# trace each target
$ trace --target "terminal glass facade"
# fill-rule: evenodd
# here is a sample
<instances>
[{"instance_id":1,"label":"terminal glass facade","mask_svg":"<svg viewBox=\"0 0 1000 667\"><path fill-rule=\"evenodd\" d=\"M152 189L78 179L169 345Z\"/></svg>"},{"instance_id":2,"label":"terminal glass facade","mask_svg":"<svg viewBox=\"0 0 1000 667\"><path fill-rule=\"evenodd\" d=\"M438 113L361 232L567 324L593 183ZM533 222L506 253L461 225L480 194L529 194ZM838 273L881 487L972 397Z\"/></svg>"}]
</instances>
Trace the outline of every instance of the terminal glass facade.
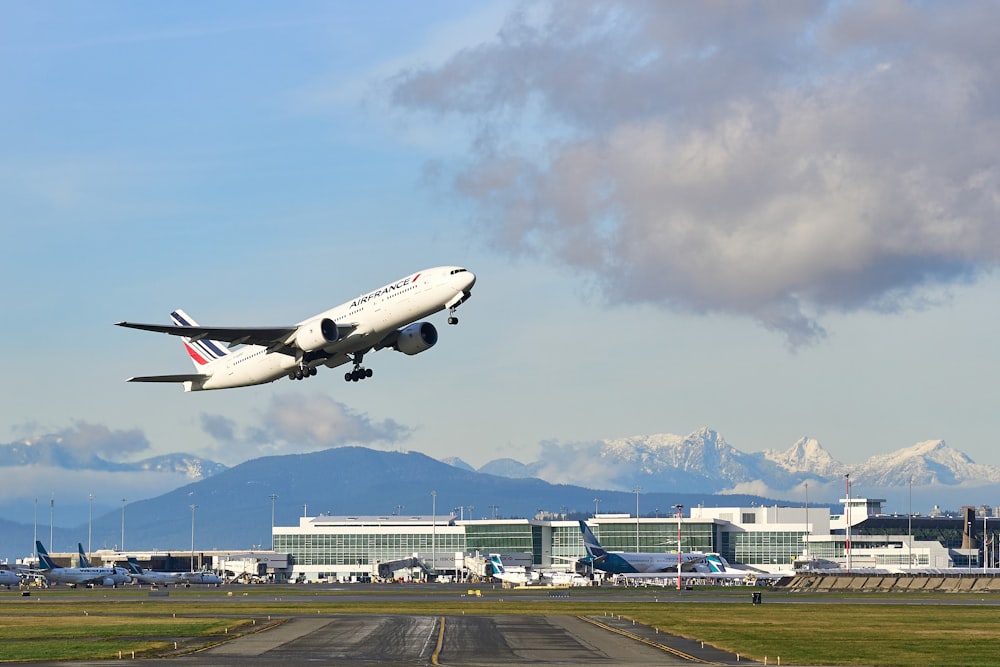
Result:
<instances>
[{"instance_id":1,"label":"terminal glass facade","mask_svg":"<svg viewBox=\"0 0 1000 667\"><path fill-rule=\"evenodd\" d=\"M574 523L570 525L552 524L552 564L564 564L573 560L582 558L585 554L581 532L578 524Z\"/></svg>"},{"instance_id":2,"label":"terminal glass facade","mask_svg":"<svg viewBox=\"0 0 1000 667\"><path fill-rule=\"evenodd\" d=\"M482 523L468 522L464 523L466 550L472 552L478 551L483 554L492 552L497 553L533 553L533 562L537 565L541 564L542 538L542 527L530 524L526 521L505 523L498 522Z\"/></svg>"},{"instance_id":3,"label":"terminal glass facade","mask_svg":"<svg viewBox=\"0 0 1000 667\"><path fill-rule=\"evenodd\" d=\"M751 564L790 565L802 552L806 531L756 531L752 532L724 531L721 536L720 554L731 562ZM814 551L813 556L825 557ZM815 551L811 545L810 550Z\"/></svg>"},{"instance_id":4,"label":"terminal glass facade","mask_svg":"<svg viewBox=\"0 0 1000 667\"><path fill-rule=\"evenodd\" d=\"M666 553L677 551L677 522L638 522L638 546L637 542L637 526L635 522L604 522L591 524L591 528L603 547L610 551ZM715 532L713 523L683 521L681 525L681 551L715 552L716 548ZM584 552L580 540L580 555Z\"/></svg>"},{"instance_id":5,"label":"terminal glass facade","mask_svg":"<svg viewBox=\"0 0 1000 667\"><path fill-rule=\"evenodd\" d=\"M428 554L432 551L441 554L466 551L465 536L459 531L447 531L440 529L433 533L428 526L427 532L383 533L351 531L326 533L274 534L274 550L291 554L296 565L311 566L368 566L374 563L402 559L417 553Z\"/></svg>"}]
</instances>

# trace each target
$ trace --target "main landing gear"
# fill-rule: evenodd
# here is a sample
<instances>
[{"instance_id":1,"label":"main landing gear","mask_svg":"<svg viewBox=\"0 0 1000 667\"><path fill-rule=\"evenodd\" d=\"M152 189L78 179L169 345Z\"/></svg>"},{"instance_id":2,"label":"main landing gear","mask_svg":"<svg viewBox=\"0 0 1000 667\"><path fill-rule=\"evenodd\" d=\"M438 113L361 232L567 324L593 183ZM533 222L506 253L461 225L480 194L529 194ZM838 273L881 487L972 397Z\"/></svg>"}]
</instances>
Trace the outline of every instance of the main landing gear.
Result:
<instances>
[{"instance_id":1,"label":"main landing gear","mask_svg":"<svg viewBox=\"0 0 1000 667\"><path fill-rule=\"evenodd\" d=\"M345 373L344 380L350 382L356 382L373 376L373 369L366 369L359 366L352 371Z\"/></svg>"},{"instance_id":2,"label":"main landing gear","mask_svg":"<svg viewBox=\"0 0 1000 667\"><path fill-rule=\"evenodd\" d=\"M292 380L301 380L308 377L315 376L318 372L316 368L302 365L289 373L288 377Z\"/></svg>"},{"instance_id":3,"label":"main landing gear","mask_svg":"<svg viewBox=\"0 0 1000 667\"><path fill-rule=\"evenodd\" d=\"M345 373L344 378L346 382L356 382L373 376L373 370L364 368L361 364L363 359L363 353L356 353L353 358L354 363L354 367L352 371Z\"/></svg>"}]
</instances>

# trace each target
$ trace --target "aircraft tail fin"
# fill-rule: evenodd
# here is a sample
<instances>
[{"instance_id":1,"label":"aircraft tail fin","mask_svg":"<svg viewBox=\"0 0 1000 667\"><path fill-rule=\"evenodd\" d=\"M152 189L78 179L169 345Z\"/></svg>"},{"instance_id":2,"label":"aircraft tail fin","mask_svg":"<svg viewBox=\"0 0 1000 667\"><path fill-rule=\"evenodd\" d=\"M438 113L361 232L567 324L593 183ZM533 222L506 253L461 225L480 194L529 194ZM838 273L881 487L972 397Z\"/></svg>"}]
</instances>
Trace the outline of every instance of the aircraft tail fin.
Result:
<instances>
[{"instance_id":1,"label":"aircraft tail fin","mask_svg":"<svg viewBox=\"0 0 1000 667\"><path fill-rule=\"evenodd\" d=\"M706 561L712 573L722 573L726 572L726 568L722 558L714 554L707 556Z\"/></svg>"},{"instance_id":2,"label":"aircraft tail fin","mask_svg":"<svg viewBox=\"0 0 1000 667\"><path fill-rule=\"evenodd\" d=\"M82 543L78 543L79 565L81 567L92 567L90 562L82 547Z\"/></svg>"},{"instance_id":3,"label":"aircraft tail fin","mask_svg":"<svg viewBox=\"0 0 1000 667\"><path fill-rule=\"evenodd\" d=\"M143 569L138 563L134 556L129 556L127 559L127 569L130 574L134 574L139 575L143 574Z\"/></svg>"},{"instance_id":4,"label":"aircraft tail fin","mask_svg":"<svg viewBox=\"0 0 1000 667\"><path fill-rule=\"evenodd\" d=\"M499 554L489 554L489 560L493 568L494 574L498 577L502 577L506 572L500 556Z\"/></svg>"},{"instance_id":5,"label":"aircraft tail fin","mask_svg":"<svg viewBox=\"0 0 1000 667\"><path fill-rule=\"evenodd\" d=\"M594 559L602 559L607 555L607 551L603 548L591 530L587 525L585 521L581 520L579 522L583 538L584 546L588 555Z\"/></svg>"},{"instance_id":6,"label":"aircraft tail fin","mask_svg":"<svg viewBox=\"0 0 1000 667\"><path fill-rule=\"evenodd\" d=\"M53 561L40 541L36 541L36 548L38 553L39 563L41 565L41 569L48 570L59 569L59 566Z\"/></svg>"},{"instance_id":7,"label":"aircraft tail fin","mask_svg":"<svg viewBox=\"0 0 1000 667\"><path fill-rule=\"evenodd\" d=\"M227 344L222 342L201 338L182 337L183 345L199 373L204 373L207 365L230 354ZM181 309L177 309L169 315L176 326L199 326L194 320Z\"/></svg>"}]
</instances>

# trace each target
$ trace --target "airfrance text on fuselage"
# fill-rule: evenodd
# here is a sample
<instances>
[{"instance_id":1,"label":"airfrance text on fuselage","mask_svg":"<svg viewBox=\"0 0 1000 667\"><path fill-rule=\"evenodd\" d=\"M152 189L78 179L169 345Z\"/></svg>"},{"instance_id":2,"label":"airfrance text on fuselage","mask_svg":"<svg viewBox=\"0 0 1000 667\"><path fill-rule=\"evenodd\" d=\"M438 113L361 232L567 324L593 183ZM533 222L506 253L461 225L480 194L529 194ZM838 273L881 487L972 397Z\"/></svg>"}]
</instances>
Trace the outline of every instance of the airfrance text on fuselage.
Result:
<instances>
[{"instance_id":1,"label":"airfrance text on fuselage","mask_svg":"<svg viewBox=\"0 0 1000 667\"><path fill-rule=\"evenodd\" d=\"M350 307L353 308L366 303L370 300L404 287L416 281L421 274L417 274L411 278L404 279L394 284L391 284L360 297L353 301Z\"/></svg>"}]
</instances>

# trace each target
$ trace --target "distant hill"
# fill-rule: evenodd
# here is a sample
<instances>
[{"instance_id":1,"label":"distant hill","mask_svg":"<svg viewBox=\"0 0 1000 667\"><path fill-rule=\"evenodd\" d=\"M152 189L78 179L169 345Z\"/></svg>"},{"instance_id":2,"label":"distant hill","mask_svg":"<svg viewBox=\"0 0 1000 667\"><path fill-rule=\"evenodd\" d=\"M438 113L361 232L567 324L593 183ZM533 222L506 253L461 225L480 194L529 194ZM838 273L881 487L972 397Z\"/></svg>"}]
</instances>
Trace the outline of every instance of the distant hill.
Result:
<instances>
[{"instance_id":1,"label":"distant hill","mask_svg":"<svg viewBox=\"0 0 1000 667\"><path fill-rule=\"evenodd\" d=\"M191 544L192 508L194 504L195 549L270 547L271 495L277 495L274 504L276 525L296 525L303 514L367 515L382 514L431 515L432 491L436 491L436 514L481 518L534 516L538 511L591 513L599 496L601 512L635 512L635 494L548 483L537 479L511 479L457 468L419 453L387 452L358 447L344 447L306 454L268 457L252 460L151 499L127 505L125 546L129 550L188 550ZM653 493L640 495L640 509L643 514L668 513L674 504L743 505L775 502L751 495L717 497L710 494ZM93 548L113 547L121 541L121 512L110 512L93 519ZM72 550L79 540L86 544L87 524L71 529L57 529L54 550Z\"/></svg>"}]
</instances>

